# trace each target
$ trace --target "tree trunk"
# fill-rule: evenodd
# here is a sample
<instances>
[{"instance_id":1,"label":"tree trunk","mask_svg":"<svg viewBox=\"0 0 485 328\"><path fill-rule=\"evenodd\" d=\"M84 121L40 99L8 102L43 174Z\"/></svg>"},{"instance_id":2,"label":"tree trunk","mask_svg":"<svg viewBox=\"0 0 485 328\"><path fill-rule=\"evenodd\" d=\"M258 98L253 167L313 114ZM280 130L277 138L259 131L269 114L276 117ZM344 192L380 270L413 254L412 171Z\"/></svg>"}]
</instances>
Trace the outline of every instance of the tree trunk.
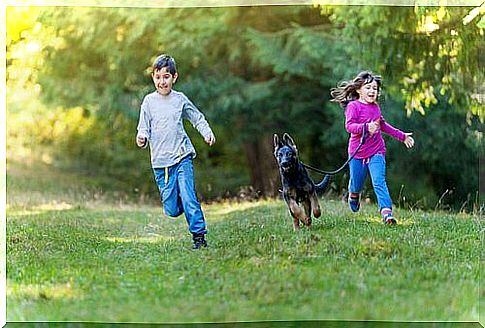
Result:
<instances>
[{"instance_id":1,"label":"tree trunk","mask_svg":"<svg viewBox=\"0 0 485 328\"><path fill-rule=\"evenodd\" d=\"M279 178L277 164L273 154L273 141L271 137L265 136L256 143L248 143L244 144L244 149L248 165L250 169L251 181L252 186L259 196L274 196L278 193L279 185Z\"/></svg>"}]
</instances>

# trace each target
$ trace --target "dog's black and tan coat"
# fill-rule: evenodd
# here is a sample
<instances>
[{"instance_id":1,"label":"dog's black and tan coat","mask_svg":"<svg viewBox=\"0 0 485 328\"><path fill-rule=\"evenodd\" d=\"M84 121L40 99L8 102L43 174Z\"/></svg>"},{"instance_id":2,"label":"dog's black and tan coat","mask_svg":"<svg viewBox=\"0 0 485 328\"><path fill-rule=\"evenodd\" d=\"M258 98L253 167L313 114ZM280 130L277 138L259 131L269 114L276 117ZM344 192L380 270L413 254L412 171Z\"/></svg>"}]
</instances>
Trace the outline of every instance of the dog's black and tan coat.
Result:
<instances>
[{"instance_id":1,"label":"dog's black and tan coat","mask_svg":"<svg viewBox=\"0 0 485 328\"><path fill-rule=\"evenodd\" d=\"M331 177L328 174L320 183L315 184L309 176L307 171L298 158L298 151L295 142L286 132L281 141L277 134L274 135L274 154L278 164L283 190L283 195L293 219L293 226L296 231L300 228L300 222L309 227L312 222L312 213L315 218L320 217L321 211L317 196L317 192L321 192L325 190L328 185Z\"/></svg>"}]
</instances>

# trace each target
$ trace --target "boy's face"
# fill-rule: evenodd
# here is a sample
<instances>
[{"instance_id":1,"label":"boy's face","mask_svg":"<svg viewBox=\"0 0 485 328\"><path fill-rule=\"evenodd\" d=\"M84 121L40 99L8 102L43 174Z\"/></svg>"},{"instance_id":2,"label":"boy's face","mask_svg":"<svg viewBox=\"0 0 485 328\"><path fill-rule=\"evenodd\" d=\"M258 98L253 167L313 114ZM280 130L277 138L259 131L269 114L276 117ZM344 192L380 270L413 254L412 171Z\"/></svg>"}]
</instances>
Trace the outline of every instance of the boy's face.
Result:
<instances>
[{"instance_id":1,"label":"boy's face","mask_svg":"<svg viewBox=\"0 0 485 328\"><path fill-rule=\"evenodd\" d=\"M152 77L153 81L158 93L162 95L168 95L171 91L172 87L176 80L178 76L176 72L173 76L170 72L168 67L162 67L161 69L157 69L152 73Z\"/></svg>"}]
</instances>

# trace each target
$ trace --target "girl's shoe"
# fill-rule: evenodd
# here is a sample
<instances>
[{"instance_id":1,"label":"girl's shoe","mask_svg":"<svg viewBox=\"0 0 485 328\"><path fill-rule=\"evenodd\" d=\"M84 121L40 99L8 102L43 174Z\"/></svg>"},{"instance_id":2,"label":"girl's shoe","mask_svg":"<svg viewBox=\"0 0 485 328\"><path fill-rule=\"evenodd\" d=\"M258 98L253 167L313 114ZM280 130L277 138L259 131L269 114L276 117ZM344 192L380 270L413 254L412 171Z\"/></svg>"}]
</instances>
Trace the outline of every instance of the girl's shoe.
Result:
<instances>
[{"instance_id":1,"label":"girl's shoe","mask_svg":"<svg viewBox=\"0 0 485 328\"><path fill-rule=\"evenodd\" d=\"M397 224L397 222L395 218L393 216L391 212L390 214L384 215L383 218L383 223L386 224L392 225Z\"/></svg>"},{"instance_id":2,"label":"girl's shoe","mask_svg":"<svg viewBox=\"0 0 485 328\"><path fill-rule=\"evenodd\" d=\"M396 219L393 217L392 210L391 208L383 208L381 211L382 219L384 224L387 224L392 225L397 223Z\"/></svg>"},{"instance_id":3,"label":"girl's shoe","mask_svg":"<svg viewBox=\"0 0 485 328\"><path fill-rule=\"evenodd\" d=\"M353 213L354 212L358 212L360 208L360 199L359 195L357 198L350 197L350 195L349 194L348 202L349 206Z\"/></svg>"}]
</instances>

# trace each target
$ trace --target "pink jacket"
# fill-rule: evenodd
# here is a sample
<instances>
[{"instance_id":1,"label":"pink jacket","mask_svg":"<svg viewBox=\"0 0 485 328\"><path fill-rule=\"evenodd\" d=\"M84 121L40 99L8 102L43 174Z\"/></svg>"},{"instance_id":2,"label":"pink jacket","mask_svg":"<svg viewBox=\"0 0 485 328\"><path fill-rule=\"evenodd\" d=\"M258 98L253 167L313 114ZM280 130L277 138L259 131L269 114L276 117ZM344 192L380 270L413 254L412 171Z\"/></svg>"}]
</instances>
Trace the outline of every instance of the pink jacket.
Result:
<instances>
[{"instance_id":1,"label":"pink jacket","mask_svg":"<svg viewBox=\"0 0 485 328\"><path fill-rule=\"evenodd\" d=\"M361 159L365 159L377 154L385 154L386 150L385 143L381 133L383 132L402 142L404 141L406 137L405 133L386 122L382 115L378 104L365 104L357 100L353 100L347 105L345 113L346 118L345 127L350 134L348 149L349 157L358 148L364 127L368 133L367 123L380 119L380 125L374 134L367 133L365 142L357 153L354 158Z\"/></svg>"}]
</instances>

